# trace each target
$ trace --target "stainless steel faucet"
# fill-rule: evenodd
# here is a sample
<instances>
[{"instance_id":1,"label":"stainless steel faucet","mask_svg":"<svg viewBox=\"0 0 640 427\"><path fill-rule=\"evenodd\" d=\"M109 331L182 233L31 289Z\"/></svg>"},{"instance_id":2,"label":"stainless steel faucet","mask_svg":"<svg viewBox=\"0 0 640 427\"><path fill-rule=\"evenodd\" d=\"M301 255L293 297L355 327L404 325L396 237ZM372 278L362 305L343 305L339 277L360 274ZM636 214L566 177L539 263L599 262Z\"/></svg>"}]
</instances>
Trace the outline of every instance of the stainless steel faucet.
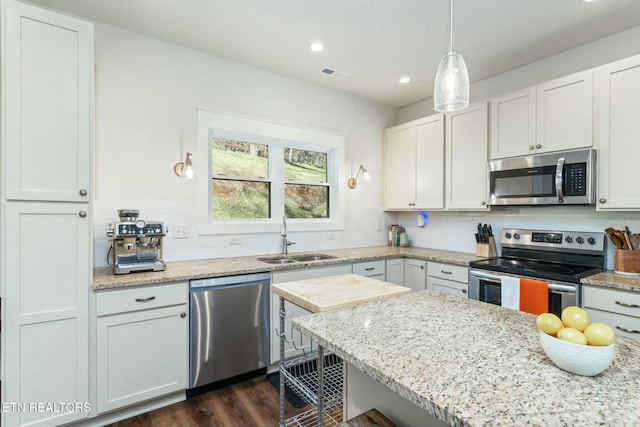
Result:
<instances>
[{"instance_id":1,"label":"stainless steel faucet","mask_svg":"<svg viewBox=\"0 0 640 427\"><path fill-rule=\"evenodd\" d=\"M281 233L283 250L282 248L282 254L284 255L288 254L288 246L289 246L296 243L295 242L291 242L287 240L287 232L286 219L284 215L283 214L282 221L283 223Z\"/></svg>"}]
</instances>

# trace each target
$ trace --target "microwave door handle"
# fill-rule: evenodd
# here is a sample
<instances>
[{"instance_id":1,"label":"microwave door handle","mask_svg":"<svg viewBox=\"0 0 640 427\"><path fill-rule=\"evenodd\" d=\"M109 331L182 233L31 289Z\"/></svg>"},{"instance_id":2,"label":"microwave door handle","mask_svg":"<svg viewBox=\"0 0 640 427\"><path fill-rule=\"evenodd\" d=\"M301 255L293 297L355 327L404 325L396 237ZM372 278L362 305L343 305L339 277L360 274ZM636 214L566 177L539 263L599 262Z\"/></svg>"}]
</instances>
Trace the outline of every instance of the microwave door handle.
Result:
<instances>
[{"instance_id":1,"label":"microwave door handle","mask_svg":"<svg viewBox=\"0 0 640 427\"><path fill-rule=\"evenodd\" d=\"M560 157L557 162L556 168L555 179L555 185L556 189L557 199L559 203L564 203L563 184L563 170L565 159L564 157Z\"/></svg>"}]
</instances>

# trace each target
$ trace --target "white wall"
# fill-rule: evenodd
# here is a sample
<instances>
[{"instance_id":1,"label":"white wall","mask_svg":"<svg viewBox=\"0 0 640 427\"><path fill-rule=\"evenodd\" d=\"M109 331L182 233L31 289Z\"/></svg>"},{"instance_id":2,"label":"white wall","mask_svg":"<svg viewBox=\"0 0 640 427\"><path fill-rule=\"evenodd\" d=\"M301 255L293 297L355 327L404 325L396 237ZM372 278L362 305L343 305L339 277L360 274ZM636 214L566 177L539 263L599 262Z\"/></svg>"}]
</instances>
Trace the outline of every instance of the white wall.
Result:
<instances>
[{"instance_id":1,"label":"white wall","mask_svg":"<svg viewBox=\"0 0 640 427\"><path fill-rule=\"evenodd\" d=\"M640 27L636 27L579 47L480 81L472 81L470 89L470 101L474 102L486 99L577 72L585 70L628 57L640 54ZM398 109L397 123L402 123L433 114L433 98L429 98ZM469 63L470 76L473 80L473 66Z\"/></svg>"},{"instance_id":2,"label":"white wall","mask_svg":"<svg viewBox=\"0 0 640 427\"><path fill-rule=\"evenodd\" d=\"M165 240L164 257L166 261L274 253L281 251L279 233L241 234L242 246L229 246L229 235L198 236L196 209L196 186L194 182L180 179L173 174L173 165L184 158L184 151L196 152L196 107L343 135L346 139L345 168L355 170L363 163L373 178L368 182L361 181L355 190L347 189L346 182L338 189L345 192L346 214L345 230L333 233L334 240L325 232L290 233L289 239L297 243L291 250L300 251L386 244L386 233L375 231L376 221L384 226L393 221L381 209L381 130L395 121L395 111L391 108L326 89L102 24L96 22L96 147L94 216L95 220L95 266L104 266L110 243L105 236L106 223L117 221L117 209L139 209L141 219L160 220L171 226L169 236ZM188 224L190 231L189 239L172 239L171 228L172 224ZM206 178L206 163L194 157L194 167Z\"/></svg>"}]
</instances>

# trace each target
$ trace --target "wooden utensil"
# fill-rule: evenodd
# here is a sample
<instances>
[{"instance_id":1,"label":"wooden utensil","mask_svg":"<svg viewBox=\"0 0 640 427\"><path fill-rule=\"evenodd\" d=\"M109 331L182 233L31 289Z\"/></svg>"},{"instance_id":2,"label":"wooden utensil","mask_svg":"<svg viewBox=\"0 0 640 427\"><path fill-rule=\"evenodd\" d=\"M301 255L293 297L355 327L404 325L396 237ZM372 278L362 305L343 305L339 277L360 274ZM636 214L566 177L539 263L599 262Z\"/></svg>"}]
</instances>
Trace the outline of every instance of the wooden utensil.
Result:
<instances>
[{"instance_id":1,"label":"wooden utensil","mask_svg":"<svg viewBox=\"0 0 640 427\"><path fill-rule=\"evenodd\" d=\"M630 250L634 250L635 248L631 241L630 240L631 233L628 227L629 226L625 226L624 234L625 238Z\"/></svg>"},{"instance_id":2,"label":"wooden utensil","mask_svg":"<svg viewBox=\"0 0 640 427\"><path fill-rule=\"evenodd\" d=\"M623 241L622 242L618 236L617 236L615 232L616 230L611 227L608 227L608 228L604 230L607 235L616 249L623 249L624 246Z\"/></svg>"}]
</instances>

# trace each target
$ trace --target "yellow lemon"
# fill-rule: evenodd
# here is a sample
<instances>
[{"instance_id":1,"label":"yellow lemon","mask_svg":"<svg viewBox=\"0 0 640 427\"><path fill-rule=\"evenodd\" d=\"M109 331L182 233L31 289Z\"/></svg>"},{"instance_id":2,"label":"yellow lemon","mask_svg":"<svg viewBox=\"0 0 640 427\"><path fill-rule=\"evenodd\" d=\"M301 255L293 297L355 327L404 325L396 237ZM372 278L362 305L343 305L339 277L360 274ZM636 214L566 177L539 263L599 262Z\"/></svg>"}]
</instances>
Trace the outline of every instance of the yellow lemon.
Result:
<instances>
[{"instance_id":1,"label":"yellow lemon","mask_svg":"<svg viewBox=\"0 0 640 427\"><path fill-rule=\"evenodd\" d=\"M538 316L536 320L537 327L543 332L549 335L556 336L557 333L563 326L561 319L556 315L552 313L543 313Z\"/></svg>"},{"instance_id":2,"label":"yellow lemon","mask_svg":"<svg viewBox=\"0 0 640 427\"><path fill-rule=\"evenodd\" d=\"M561 329L557 333L557 338L566 341L571 342L577 344L587 345L587 340L583 333L576 329L570 327L566 327Z\"/></svg>"},{"instance_id":3,"label":"yellow lemon","mask_svg":"<svg viewBox=\"0 0 640 427\"><path fill-rule=\"evenodd\" d=\"M605 324L601 323L592 323L584 330L584 334L586 338L589 345L596 346L607 346L613 344L615 340L615 334L612 328Z\"/></svg>"},{"instance_id":4,"label":"yellow lemon","mask_svg":"<svg viewBox=\"0 0 640 427\"><path fill-rule=\"evenodd\" d=\"M582 309L576 306L571 306L564 309L561 316L561 319L564 326L576 329L582 332L589 324L589 317L587 313Z\"/></svg>"}]
</instances>

